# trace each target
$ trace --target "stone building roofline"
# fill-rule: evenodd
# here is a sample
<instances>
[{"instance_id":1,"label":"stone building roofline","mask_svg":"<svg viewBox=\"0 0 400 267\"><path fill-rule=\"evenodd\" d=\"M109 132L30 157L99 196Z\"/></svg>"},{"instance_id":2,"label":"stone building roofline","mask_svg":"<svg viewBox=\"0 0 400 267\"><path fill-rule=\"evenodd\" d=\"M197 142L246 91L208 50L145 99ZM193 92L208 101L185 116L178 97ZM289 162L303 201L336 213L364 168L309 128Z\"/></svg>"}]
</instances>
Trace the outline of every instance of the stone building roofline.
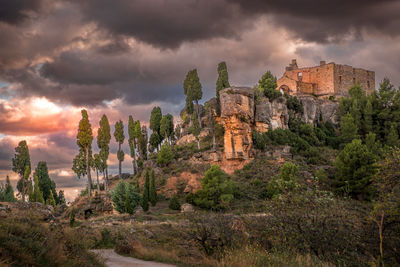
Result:
<instances>
[{"instance_id":1,"label":"stone building roofline","mask_svg":"<svg viewBox=\"0 0 400 267\"><path fill-rule=\"evenodd\" d=\"M322 67L328 65L332 65L341 66L350 67L354 69L363 70L370 72L376 72L367 69L358 67L354 67L350 65L344 64L338 64L334 62L331 62L327 63L324 61L320 61L320 64L315 66L305 67L298 67L297 62L294 58L291 63L286 67L285 72L288 71L292 71L297 70L297 71L301 70L305 70L317 68ZM296 65L296 67L295 68L291 68L293 65L293 61ZM283 76L285 76L284 74Z\"/></svg>"}]
</instances>

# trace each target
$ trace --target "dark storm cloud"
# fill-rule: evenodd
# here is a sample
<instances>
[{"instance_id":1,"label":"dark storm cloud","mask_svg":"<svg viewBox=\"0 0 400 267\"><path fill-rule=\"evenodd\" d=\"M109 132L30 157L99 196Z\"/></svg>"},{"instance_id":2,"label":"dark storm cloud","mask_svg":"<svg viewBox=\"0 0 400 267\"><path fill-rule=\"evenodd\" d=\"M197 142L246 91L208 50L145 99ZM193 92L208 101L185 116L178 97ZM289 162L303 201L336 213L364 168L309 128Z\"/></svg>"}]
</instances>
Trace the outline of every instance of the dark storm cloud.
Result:
<instances>
[{"instance_id":1,"label":"dark storm cloud","mask_svg":"<svg viewBox=\"0 0 400 267\"><path fill-rule=\"evenodd\" d=\"M357 38L362 37L362 31L375 31L392 36L400 34L400 21L398 17L398 12L400 8L400 3L396 0L340 0L336 1L326 0L305 0L301 1L293 0L284 1L276 0L255 0L251 1L243 0L227 0L228 2L240 5L242 11L250 15L268 14L272 16L277 25L284 26L296 34L299 38L309 41L322 42L322 43L342 40L350 35Z\"/></svg>"},{"instance_id":2,"label":"dark storm cloud","mask_svg":"<svg viewBox=\"0 0 400 267\"><path fill-rule=\"evenodd\" d=\"M31 13L37 13L42 6L42 0L0 0L0 22L5 22L11 24L17 24L28 18L34 14Z\"/></svg>"},{"instance_id":3,"label":"dark storm cloud","mask_svg":"<svg viewBox=\"0 0 400 267\"><path fill-rule=\"evenodd\" d=\"M71 0L79 5L87 20L96 22L99 26L108 30L113 33L132 36L139 40L153 45L158 47L169 48L175 48L187 41L195 41L208 39L216 37L239 37L239 34L252 19L241 16L241 15L236 5L229 5L223 0L204 1L192 0L184 0L186 1L174 0L167 1L161 0L152 0L154 1L140 0L133 1L127 0L116 0L112 1L104 0Z\"/></svg>"}]
</instances>

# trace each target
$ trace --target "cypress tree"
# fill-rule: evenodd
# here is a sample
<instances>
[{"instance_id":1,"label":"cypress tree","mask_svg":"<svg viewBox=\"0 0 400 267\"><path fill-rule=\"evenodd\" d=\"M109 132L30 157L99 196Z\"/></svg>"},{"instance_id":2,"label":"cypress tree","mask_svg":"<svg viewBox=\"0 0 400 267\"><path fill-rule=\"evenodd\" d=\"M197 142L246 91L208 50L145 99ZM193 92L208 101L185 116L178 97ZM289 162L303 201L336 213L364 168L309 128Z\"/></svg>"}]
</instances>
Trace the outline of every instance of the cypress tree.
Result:
<instances>
[{"instance_id":1,"label":"cypress tree","mask_svg":"<svg viewBox=\"0 0 400 267\"><path fill-rule=\"evenodd\" d=\"M191 131L192 133L196 138L198 146L198 149L200 149L200 143L199 136L201 129L200 124L197 118L198 117L194 115L196 114L192 114L192 118L193 124L191 128Z\"/></svg>"},{"instance_id":2,"label":"cypress tree","mask_svg":"<svg viewBox=\"0 0 400 267\"><path fill-rule=\"evenodd\" d=\"M192 86L191 84L192 90L192 98L196 103L196 111L198 119L199 125L201 128L201 120L200 113L200 109L198 101L202 98L202 86L199 79L197 72L197 69L194 69L192 75Z\"/></svg>"},{"instance_id":3,"label":"cypress tree","mask_svg":"<svg viewBox=\"0 0 400 267\"><path fill-rule=\"evenodd\" d=\"M124 128L123 123L120 119L120 121L116 122L115 126L115 130L114 135L115 139L118 143L118 149L117 156L119 163L119 176L121 179L122 167L122 162L124 159L124 153L121 149L121 145L123 144L125 138L124 133Z\"/></svg>"},{"instance_id":4,"label":"cypress tree","mask_svg":"<svg viewBox=\"0 0 400 267\"><path fill-rule=\"evenodd\" d=\"M97 190L99 193L100 189L99 176L99 172L103 172L104 174L104 170L105 168L104 163L100 155L99 154L95 154L93 159L94 163L93 166L96 172L97 182Z\"/></svg>"},{"instance_id":5,"label":"cypress tree","mask_svg":"<svg viewBox=\"0 0 400 267\"><path fill-rule=\"evenodd\" d=\"M225 62L220 62L218 65L217 71L218 73L218 78L216 84L216 95L217 99L218 107L220 106L220 101L219 92L225 88L226 88L230 87L228 75L227 67Z\"/></svg>"},{"instance_id":6,"label":"cypress tree","mask_svg":"<svg viewBox=\"0 0 400 267\"><path fill-rule=\"evenodd\" d=\"M24 139L23 141L19 142L18 146L15 148L15 152L16 152L12 161L13 168L11 169L19 175L22 182L21 190L20 192L22 197L22 201L25 201L26 183L31 171L31 166L29 150L27 143Z\"/></svg>"},{"instance_id":7,"label":"cypress tree","mask_svg":"<svg viewBox=\"0 0 400 267\"><path fill-rule=\"evenodd\" d=\"M109 155L109 145L111 138L111 131L109 123L107 116L104 113L99 123L100 127L99 126L98 132L97 143L100 150L99 154L103 162L103 166L105 167L105 172L103 172L103 175L105 183L104 182L106 191L108 188L108 167L107 162Z\"/></svg>"},{"instance_id":8,"label":"cypress tree","mask_svg":"<svg viewBox=\"0 0 400 267\"><path fill-rule=\"evenodd\" d=\"M160 124L162 117L162 112L160 107L157 106L153 108L151 112L150 123L150 129L154 132L158 132L156 133L160 134Z\"/></svg>"},{"instance_id":9,"label":"cypress tree","mask_svg":"<svg viewBox=\"0 0 400 267\"><path fill-rule=\"evenodd\" d=\"M344 117L343 116L340 123L341 133L341 137L344 143L350 143L353 139L357 139L358 137L358 130L357 126L354 121L354 119L349 112Z\"/></svg>"},{"instance_id":10,"label":"cypress tree","mask_svg":"<svg viewBox=\"0 0 400 267\"><path fill-rule=\"evenodd\" d=\"M398 147L399 145L399 138L397 128L395 123L392 123L388 134L387 137L386 144L391 147Z\"/></svg>"},{"instance_id":11,"label":"cypress tree","mask_svg":"<svg viewBox=\"0 0 400 267\"><path fill-rule=\"evenodd\" d=\"M150 183L149 188L150 186L149 193L149 199L153 207L154 206L155 206L157 202L157 195L155 183L155 175L154 170L152 170L151 175Z\"/></svg>"},{"instance_id":12,"label":"cypress tree","mask_svg":"<svg viewBox=\"0 0 400 267\"><path fill-rule=\"evenodd\" d=\"M0 201L9 202L15 202L16 200L14 195L14 191L10 183L10 181L9 176L6 176L6 182L4 186L5 187L1 187L0 185Z\"/></svg>"},{"instance_id":13,"label":"cypress tree","mask_svg":"<svg viewBox=\"0 0 400 267\"><path fill-rule=\"evenodd\" d=\"M53 189L53 184L49 176L48 170L47 163L43 161L40 162L39 161L35 170L35 176L37 176L38 180L38 184L39 188L43 195L44 201L48 199L50 195L50 191L56 192L55 191L55 185Z\"/></svg>"},{"instance_id":14,"label":"cypress tree","mask_svg":"<svg viewBox=\"0 0 400 267\"><path fill-rule=\"evenodd\" d=\"M85 162L86 172L82 173L82 169L78 174L77 172L78 178L80 174L85 174L86 174L88 179L88 195L90 199L91 193L92 184L90 167L91 153L91 147L93 139L92 131L87 112L84 108L81 112L82 118L79 124L78 132L77 137L77 144L80 148L80 153L83 153L85 157ZM81 155L73 160L80 160L82 159ZM82 166L83 162L77 164L78 166ZM75 161L74 164L75 167Z\"/></svg>"},{"instance_id":15,"label":"cypress tree","mask_svg":"<svg viewBox=\"0 0 400 267\"><path fill-rule=\"evenodd\" d=\"M45 202L43 196L43 194L40 189L39 184L39 180L37 175L35 175L34 178L34 183L33 196L33 200L32 198L31 202L39 202L44 204Z\"/></svg>"},{"instance_id":16,"label":"cypress tree","mask_svg":"<svg viewBox=\"0 0 400 267\"><path fill-rule=\"evenodd\" d=\"M46 203L47 204L53 206L54 209L56 206L56 202L53 194L51 190L50 192L50 196Z\"/></svg>"},{"instance_id":17,"label":"cypress tree","mask_svg":"<svg viewBox=\"0 0 400 267\"><path fill-rule=\"evenodd\" d=\"M129 136L128 141L130 149L130 156L132 157L133 161L132 160L133 170L133 174L134 176L137 172L136 152L136 142L135 127L135 123L131 115L130 114L128 121L128 134Z\"/></svg>"},{"instance_id":18,"label":"cypress tree","mask_svg":"<svg viewBox=\"0 0 400 267\"><path fill-rule=\"evenodd\" d=\"M173 117L171 114L168 114L163 116L161 121L160 124L160 134L162 138L163 139L167 139L171 144L171 138L174 132L174 128Z\"/></svg>"},{"instance_id":19,"label":"cypress tree","mask_svg":"<svg viewBox=\"0 0 400 267\"><path fill-rule=\"evenodd\" d=\"M150 138L149 142L152 147L152 148L157 149L162 140L160 136L157 132L153 132L150 137Z\"/></svg>"},{"instance_id":20,"label":"cypress tree","mask_svg":"<svg viewBox=\"0 0 400 267\"><path fill-rule=\"evenodd\" d=\"M65 204L66 204L65 196L64 195L64 191L62 190L60 190L58 195L59 203L60 205Z\"/></svg>"},{"instance_id":21,"label":"cypress tree","mask_svg":"<svg viewBox=\"0 0 400 267\"><path fill-rule=\"evenodd\" d=\"M141 205L144 211L148 211L149 207L149 182L150 184L149 178L149 174L148 170L146 170L145 177L145 182L143 192L142 194Z\"/></svg>"}]
</instances>

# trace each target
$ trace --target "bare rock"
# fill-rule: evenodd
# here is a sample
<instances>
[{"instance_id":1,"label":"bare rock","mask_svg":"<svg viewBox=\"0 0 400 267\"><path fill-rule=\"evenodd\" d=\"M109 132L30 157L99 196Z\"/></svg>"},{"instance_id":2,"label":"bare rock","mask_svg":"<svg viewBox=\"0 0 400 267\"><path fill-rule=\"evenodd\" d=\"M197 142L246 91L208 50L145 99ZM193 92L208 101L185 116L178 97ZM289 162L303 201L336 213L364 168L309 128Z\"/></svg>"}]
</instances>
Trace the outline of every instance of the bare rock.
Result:
<instances>
[{"instance_id":1,"label":"bare rock","mask_svg":"<svg viewBox=\"0 0 400 267\"><path fill-rule=\"evenodd\" d=\"M194 212L194 208L193 205L189 204L190 203L186 203L182 205L181 206L181 212L184 213L192 213Z\"/></svg>"},{"instance_id":2,"label":"bare rock","mask_svg":"<svg viewBox=\"0 0 400 267\"><path fill-rule=\"evenodd\" d=\"M286 104L286 99L283 97L279 97L271 102L266 99L262 101L256 106L255 115L256 129L260 132L265 132L269 129L275 129L279 128L286 129L288 128L288 123L289 119L288 110Z\"/></svg>"}]
</instances>

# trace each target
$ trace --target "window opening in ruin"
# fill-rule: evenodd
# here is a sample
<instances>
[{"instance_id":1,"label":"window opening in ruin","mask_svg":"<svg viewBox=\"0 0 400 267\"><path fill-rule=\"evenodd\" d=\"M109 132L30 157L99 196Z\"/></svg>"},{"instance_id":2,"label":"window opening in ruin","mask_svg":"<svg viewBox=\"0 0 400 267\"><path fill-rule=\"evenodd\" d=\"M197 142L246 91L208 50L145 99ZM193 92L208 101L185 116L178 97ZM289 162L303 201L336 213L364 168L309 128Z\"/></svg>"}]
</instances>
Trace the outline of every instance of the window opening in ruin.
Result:
<instances>
[{"instance_id":1,"label":"window opening in ruin","mask_svg":"<svg viewBox=\"0 0 400 267\"><path fill-rule=\"evenodd\" d=\"M302 72L299 72L298 75L298 80L301 81L302 80L302 76L303 76Z\"/></svg>"},{"instance_id":2,"label":"window opening in ruin","mask_svg":"<svg viewBox=\"0 0 400 267\"><path fill-rule=\"evenodd\" d=\"M353 78L353 84L356 84L356 80L357 79Z\"/></svg>"},{"instance_id":3,"label":"window opening in ruin","mask_svg":"<svg viewBox=\"0 0 400 267\"><path fill-rule=\"evenodd\" d=\"M342 76L339 76L339 82L341 85L342 81Z\"/></svg>"},{"instance_id":4,"label":"window opening in ruin","mask_svg":"<svg viewBox=\"0 0 400 267\"><path fill-rule=\"evenodd\" d=\"M353 67L353 76L355 73L355 69Z\"/></svg>"},{"instance_id":5,"label":"window opening in ruin","mask_svg":"<svg viewBox=\"0 0 400 267\"><path fill-rule=\"evenodd\" d=\"M367 86L369 90L370 87L370 81L367 81Z\"/></svg>"}]
</instances>

